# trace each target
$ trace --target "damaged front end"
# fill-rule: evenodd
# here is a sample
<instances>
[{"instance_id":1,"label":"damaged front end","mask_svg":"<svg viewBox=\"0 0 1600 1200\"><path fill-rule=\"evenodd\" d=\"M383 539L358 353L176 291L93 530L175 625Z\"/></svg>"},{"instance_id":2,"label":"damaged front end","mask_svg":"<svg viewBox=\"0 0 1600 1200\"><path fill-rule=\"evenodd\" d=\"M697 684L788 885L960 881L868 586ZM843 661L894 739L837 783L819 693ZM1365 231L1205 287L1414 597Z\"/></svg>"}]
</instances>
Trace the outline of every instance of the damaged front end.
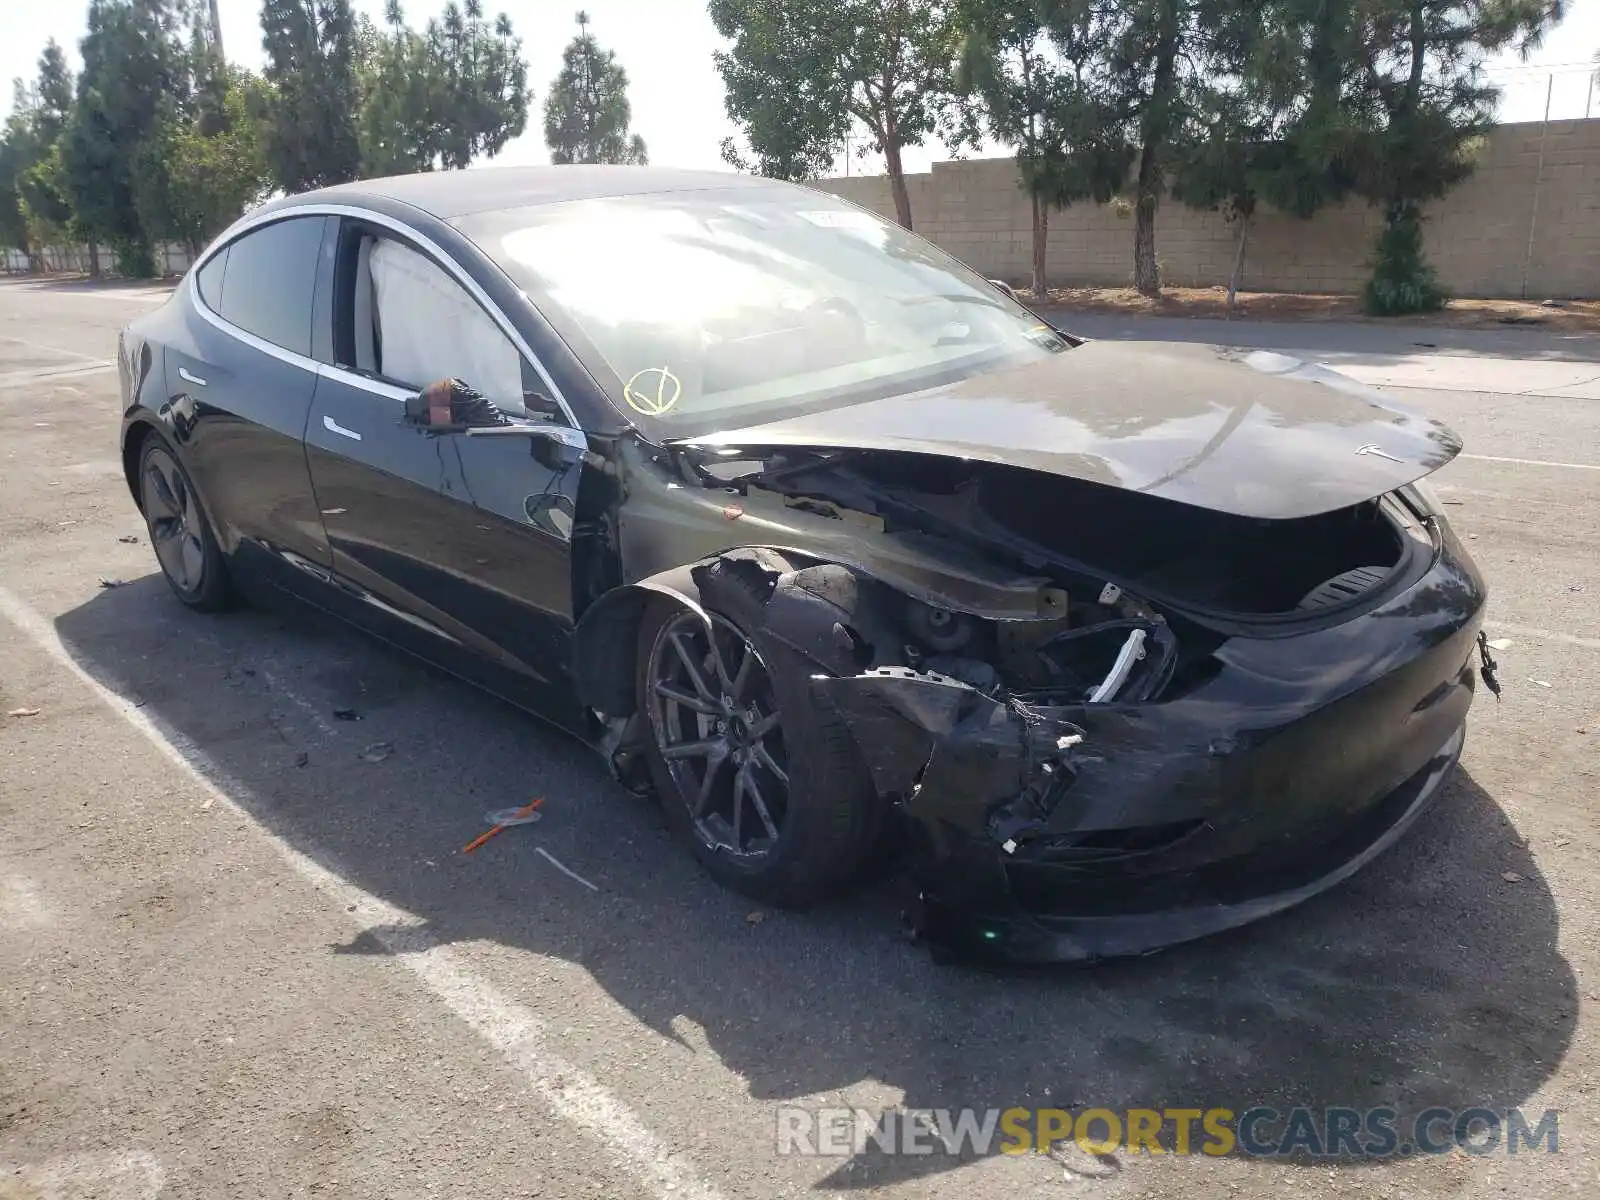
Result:
<instances>
[{"instance_id":1,"label":"damaged front end","mask_svg":"<svg viewBox=\"0 0 1600 1200\"><path fill-rule=\"evenodd\" d=\"M1302 522L1244 520L1076 481L1046 479L1000 467L879 454L729 451L669 450L623 463L631 500L619 510L634 586L674 590L722 612L733 593L766 597L740 621L755 644L779 642L811 665L810 698L849 732L880 801L899 814L921 900L918 926L934 950L1014 961L1078 961L1140 953L1247 922L1333 885L1389 846L1421 811L1459 755L1485 590L1445 522L1398 493Z\"/></svg>"}]
</instances>

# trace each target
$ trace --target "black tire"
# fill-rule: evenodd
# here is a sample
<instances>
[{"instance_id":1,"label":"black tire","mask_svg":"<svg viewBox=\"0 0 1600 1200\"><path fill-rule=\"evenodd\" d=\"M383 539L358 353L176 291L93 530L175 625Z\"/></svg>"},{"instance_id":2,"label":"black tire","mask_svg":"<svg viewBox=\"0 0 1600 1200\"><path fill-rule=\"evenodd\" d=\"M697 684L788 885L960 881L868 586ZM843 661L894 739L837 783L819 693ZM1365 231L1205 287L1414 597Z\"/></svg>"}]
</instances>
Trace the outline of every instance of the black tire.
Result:
<instances>
[{"instance_id":1,"label":"black tire","mask_svg":"<svg viewBox=\"0 0 1600 1200\"><path fill-rule=\"evenodd\" d=\"M163 576L178 599L193 610L217 613L234 607L235 597L224 557L212 531L211 524L194 484L172 449L159 435L148 435L140 451L138 477L140 506Z\"/></svg>"},{"instance_id":2,"label":"black tire","mask_svg":"<svg viewBox=\"0 0 1600 1200\"><path fill-rule=\"evenodd\" d=\"M683 772L671 770L664 752L661 724L664 708L654 690L666 636L676 627L705 629L696 614L665 598L648 608L638 632L637 698L644 721L645 759L669 823L708 872L723 886L776 907L802 907L839 893L857 875L879 836L881 804L846 728L810 702L807 681L817 668L799 655L767 638L752 639L744 630L756 623L731 612L710 610L715 621L755 647L770 680L788 777L779 835L763 853L742 853L707 836L685 793Z\"/></svg>"}]
</instances>

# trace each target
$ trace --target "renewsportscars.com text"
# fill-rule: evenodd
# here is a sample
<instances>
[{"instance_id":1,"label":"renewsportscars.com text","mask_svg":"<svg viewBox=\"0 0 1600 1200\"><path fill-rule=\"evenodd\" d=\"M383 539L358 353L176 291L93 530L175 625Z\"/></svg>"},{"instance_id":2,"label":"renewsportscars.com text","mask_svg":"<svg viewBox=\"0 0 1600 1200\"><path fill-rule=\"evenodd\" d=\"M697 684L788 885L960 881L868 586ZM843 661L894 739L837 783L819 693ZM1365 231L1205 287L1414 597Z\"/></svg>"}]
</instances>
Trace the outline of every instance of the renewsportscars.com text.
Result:
<instances>
[{"instance_id":1,"label":"renewsportscars.com text","mask_svg":"<svg viewBox=\"0 0 1600 1200\"><path fill-rule=\"evenodd\" d=\"M867 1152L901 1155L971 1155L1043 1153L1067 1141L1090 1154L1128 1153L1299 1158L1389 1158L1462 1152L1473 1155L1559 1152L1558 1112L1546 1109L1529 1115L1516 1108L1425 1109L1406 1115L1393 1108L1276 1108L1057 1109L893 1109L876 1112L858 1108L782 1106L776 1112L776 1151L785 1156L847 1157Z\"/></svg>"}]
</instances>

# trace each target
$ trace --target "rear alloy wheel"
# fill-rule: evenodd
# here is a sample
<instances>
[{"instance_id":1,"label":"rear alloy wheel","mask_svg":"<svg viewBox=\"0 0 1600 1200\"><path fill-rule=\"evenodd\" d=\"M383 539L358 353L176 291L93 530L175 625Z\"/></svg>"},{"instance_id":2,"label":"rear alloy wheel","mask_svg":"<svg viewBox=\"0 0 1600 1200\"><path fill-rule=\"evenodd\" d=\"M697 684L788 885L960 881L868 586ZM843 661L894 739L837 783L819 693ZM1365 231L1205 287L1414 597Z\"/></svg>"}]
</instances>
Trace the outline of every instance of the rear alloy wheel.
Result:
<instances>
[{"instance_id":1,"label":"rear alloy wheel","mask_svg":"<svg viewBox=\"0 0 1600 1200\"><path fill-rule=\"evenodd\" d=\"M638 632L637 702L648 723L644 754L667 819L709 873L723 885L758 900L778 906L803 906L837 893L858 873L882 825L879 802L847 729L809 700L809 678L817 668L780 643L750 637L731 617L711 610L709 629L699 613L665 599L650 608Z\"/></svg>"},{"instance_id":2,"label":"rear alloy wheel","mask_svg":"<svg viewBox=\"0 0 1600 1200\"><path fill-rule=\"evenodd\" d=\"M151 436L140 457L139 479L141 508L146 520L150 540L165 578L176 595L185 604L201 611L215 611L230 607L231 595L225 565L189 476L165 444Z\"/></svg>"}]
</instances>

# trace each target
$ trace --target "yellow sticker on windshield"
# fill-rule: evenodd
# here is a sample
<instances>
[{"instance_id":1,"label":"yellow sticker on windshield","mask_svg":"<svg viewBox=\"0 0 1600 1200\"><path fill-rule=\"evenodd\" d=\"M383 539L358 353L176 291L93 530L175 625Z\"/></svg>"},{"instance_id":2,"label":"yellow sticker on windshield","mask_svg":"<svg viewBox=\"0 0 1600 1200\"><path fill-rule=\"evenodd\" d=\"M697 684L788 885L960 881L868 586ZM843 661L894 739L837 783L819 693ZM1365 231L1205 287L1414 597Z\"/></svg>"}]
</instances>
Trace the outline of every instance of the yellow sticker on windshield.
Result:
<instances>
[{"instance_id":1,"label":"yellow sticker on windshield","mask_svg":"<svg viewBox=\"0 0 1600 1200\"><path fill-rule=\"evenodd\" d=\"M681 396L681 382L666 366L645 368L635 373L627 382L624 389L624 398L629 407L646 416L660 416L672 411Z\"/></svg>"}]
</instances>

